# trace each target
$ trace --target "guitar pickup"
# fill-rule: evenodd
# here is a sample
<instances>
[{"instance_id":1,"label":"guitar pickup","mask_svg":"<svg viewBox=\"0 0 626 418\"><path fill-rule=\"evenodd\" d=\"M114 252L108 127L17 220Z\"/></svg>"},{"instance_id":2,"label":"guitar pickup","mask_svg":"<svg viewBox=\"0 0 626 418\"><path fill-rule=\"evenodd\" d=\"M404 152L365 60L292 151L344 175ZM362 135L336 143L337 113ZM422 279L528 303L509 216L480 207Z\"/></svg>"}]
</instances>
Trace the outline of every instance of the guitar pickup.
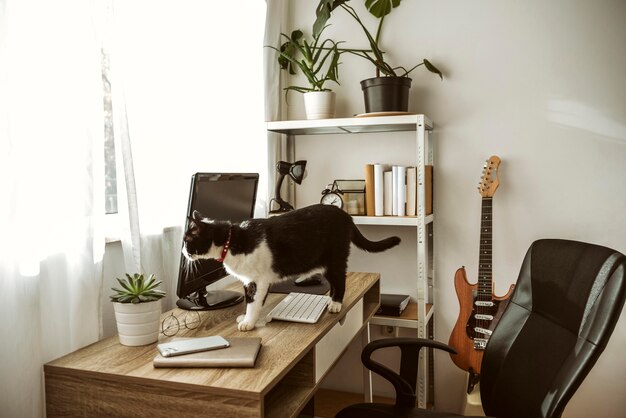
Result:
<instances>
[{"instance_id":1,"label":"guitar pickup","mask_svg":"<svg viewBox=\"0 0 626 418\"><path fill-rule=\"evenodd\" d=\"M486 320L490 321L494 319L495 318L491 315L483 314L475 314L474 317L478 320Z\"/></svg>"},{"instance_id":2,"label":"guitar pickup","mask_svg":"<svg viewBox=\"0 0 626 418\"><path fill-rule=\"evenodd\" d=\"M478 301L480 300L475 301L475 303L476 306L486 307L490 307L494 306L494 302L492 301Z\"/></svg>"},{"instance_id":3,"label":"guitar pickup","mask_svg":"<svg viewBox=\"0 0 626 418\"><path fill-rule=\"evenodd\" d=\"M483 350L486 348L487 342L489 340L482 338L474 338L474 349L477 350Z\"/></svg>"},{"instance_id":4,"label":"guitar pickup","mask_svg":"<svg viewBox=\"0 0 626 418\"><path fill-rule=\"evenodd\" d=\"M492 331L488 329L480 327L475 327L474 330L475 332L489 336L492 334Z\"/></svg>"}]
</instances>

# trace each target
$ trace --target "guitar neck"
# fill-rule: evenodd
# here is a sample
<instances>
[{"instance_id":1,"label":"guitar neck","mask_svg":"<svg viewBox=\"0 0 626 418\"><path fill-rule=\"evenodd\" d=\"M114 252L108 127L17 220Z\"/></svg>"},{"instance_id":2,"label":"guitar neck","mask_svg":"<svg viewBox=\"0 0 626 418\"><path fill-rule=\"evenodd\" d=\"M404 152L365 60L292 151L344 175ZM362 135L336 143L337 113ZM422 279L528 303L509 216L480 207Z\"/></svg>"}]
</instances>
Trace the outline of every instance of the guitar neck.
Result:
<instances>
[{"instance_id":1,"label":"guitar neck","mask_svg":"<svg viewBox=\"0 0 626 418\"><path fill-rule=\"evenodd\" d=\"M478 278L478 292L477 296L478 300L489 301L492 299L492 197L482 197L481 221L479 263Z\"/></svg>"}]
</instances>

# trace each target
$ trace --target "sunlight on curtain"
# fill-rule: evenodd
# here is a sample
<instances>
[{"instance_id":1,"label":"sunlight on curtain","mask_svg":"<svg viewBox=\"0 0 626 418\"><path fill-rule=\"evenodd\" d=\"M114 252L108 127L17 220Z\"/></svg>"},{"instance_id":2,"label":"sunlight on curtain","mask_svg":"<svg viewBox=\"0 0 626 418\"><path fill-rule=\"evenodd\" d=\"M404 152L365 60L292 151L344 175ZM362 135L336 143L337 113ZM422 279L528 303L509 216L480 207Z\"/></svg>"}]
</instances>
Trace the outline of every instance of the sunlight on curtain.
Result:
<instances>
[{"instance_id":1,"label":"sunlight on curtain","mask_svg":"<svg viewBox=\"0 0 626 418\"><path fill-rule=\"evenodd\" d=\"M170 295L174 293L191 176L196 172L258 172L261 176L257 202L257 213L264 217L267 179L267 151L264 106L263 47L266 4L263 0L243 0L218 3L198 0L188 0L174 3L164 1L114 2L115 39L111 55L111 67L116 84L112 88L114 100L124 99L125 117L127 131L118 134L127 136L131 147L120 156L132 160L132 170L117 178L122 181L132 179L137 193L129 189L124 203L129 209L130 224L124 229L135 237L121 239L123 244L137 246L137 234L140 234L141 250L135 267L148 273L156 273L164 282ZM125 247L126 259L131 252Z\"/></svg>"},{"instance_id":2,"label":"sunlight on curtain","mask_svg":"<svg viewBox=\"0 0 626 418\"><path fill-rule=\"evenodd\" d=\"M264 81L265 93L265 121L272 121L285 120L286 113L282 106L282 98L284 94L282 75L285 71L281 71L276 62L277 54L273 49L264 48L264 71L265 77ZM287 32L288 0L266 0L267 6L264 41L264 45L272 45L278 49L281 44L281 33ZM278 160L294 161L288 157L287 141L285 135L267 132L267 146L268 160L267 164L268 176L267 188L273 190L278 179L278 175L275 168ZM292 188L285 184L282 191L282 196L288 201L293 201ZM271 210L276 208L267 208Z\"/></svg>"},{"instance_id":3,"label":"sunlight on curtain","mask_svg":"<svg viewBox=\"0 0 626 418\"><path fill-rule=\"evenodd\" d=\"M181 225L184 220L191 175L199 171L263 171L265 163L265 137L262 58L265 5L261 0L244 0L217 3L198 0L173 3L168 1L132 2L119 1L115 5L119 41L116 46L116 62L123 64L125 93L136 180L141 229L145 233L160 231L163 226Z\"/></svg>"},{"instance_id":4,"label":"sunlight on curtain","mask_svg":"<svg viewBox=\"0 0 626 418\"><path fill-rule=\"evenodd\" d=\"M97 340L99 336L99 300L104 239L100 226L104 207L103 178L103 156L102 87L95 3L77 0L58 2L24 0L0 2L0 195L0 335L4 336L0 350L0 416L35 416L43 415L42 370L43 363Z\"/></svg>"}]
</instances>

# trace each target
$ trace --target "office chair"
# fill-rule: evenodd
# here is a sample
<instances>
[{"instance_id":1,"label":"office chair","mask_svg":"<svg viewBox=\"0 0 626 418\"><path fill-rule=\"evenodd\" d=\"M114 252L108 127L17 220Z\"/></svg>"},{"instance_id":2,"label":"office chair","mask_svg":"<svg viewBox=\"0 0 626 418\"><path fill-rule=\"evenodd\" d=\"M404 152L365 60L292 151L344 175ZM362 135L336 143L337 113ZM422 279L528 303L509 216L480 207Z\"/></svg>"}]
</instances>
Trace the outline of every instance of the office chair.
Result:
<instances>
[{"instance_id":1,"label":"office chair","mask_svg":"<svg viewBox=\"0 0 626 418\"><path fill-rule=\"evenodd\" d=\"M547 239L534 242L526 253L512 298L490 338L484 354L480 379L480 391L483 408L487 416L506 418L559 418L565 407L606 346L620 315L626 296L626 256L607 247L567 240ZM415 385L417 374L417 354L422 347L431 347L453 352L452 348L436 341L412 338L374 340L363 349L362 358L364 365L391 382L396 390L396 404L392 405L363 403L346 407L337 414L335 418L370 417L457 417L461 415L416 408ZM371 359L371 353L381 347L398 346L401 350L400 374L396 373Z\"/></svg>"}]
</instances>

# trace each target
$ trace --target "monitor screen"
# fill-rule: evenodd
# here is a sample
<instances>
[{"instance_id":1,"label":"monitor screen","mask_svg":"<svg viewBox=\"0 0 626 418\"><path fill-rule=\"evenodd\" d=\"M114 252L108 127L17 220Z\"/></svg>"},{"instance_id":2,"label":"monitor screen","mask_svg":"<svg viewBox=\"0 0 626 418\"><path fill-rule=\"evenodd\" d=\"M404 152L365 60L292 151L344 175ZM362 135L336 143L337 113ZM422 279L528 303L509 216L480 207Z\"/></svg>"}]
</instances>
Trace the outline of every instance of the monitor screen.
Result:
<instances>
[{"instance_id":1,"label":"monitor screen","mask_svg":"<svg viewBox=\"0 0 626 418\"><path fill-rule=\"evenodd\" d=\"M213 219L240 222L253 217L259 175L255 173L197 173L192 176L187 216L191 216L194 210L198 210L203 216ZM214 259L195 261L191 269L186 258L181 256L177 289L177 296L181 299L176 303L180 307L186 309L214 309L236 303L240 301L227 301L222 299L231 299L222 291L206 292L206 286L228 276L222 264ZM230 297L234 297L234 293L241 295L237 292L231 292ZM185 224L185 231L188 226L188 219Z\"/></svg>"}]
</instances>

